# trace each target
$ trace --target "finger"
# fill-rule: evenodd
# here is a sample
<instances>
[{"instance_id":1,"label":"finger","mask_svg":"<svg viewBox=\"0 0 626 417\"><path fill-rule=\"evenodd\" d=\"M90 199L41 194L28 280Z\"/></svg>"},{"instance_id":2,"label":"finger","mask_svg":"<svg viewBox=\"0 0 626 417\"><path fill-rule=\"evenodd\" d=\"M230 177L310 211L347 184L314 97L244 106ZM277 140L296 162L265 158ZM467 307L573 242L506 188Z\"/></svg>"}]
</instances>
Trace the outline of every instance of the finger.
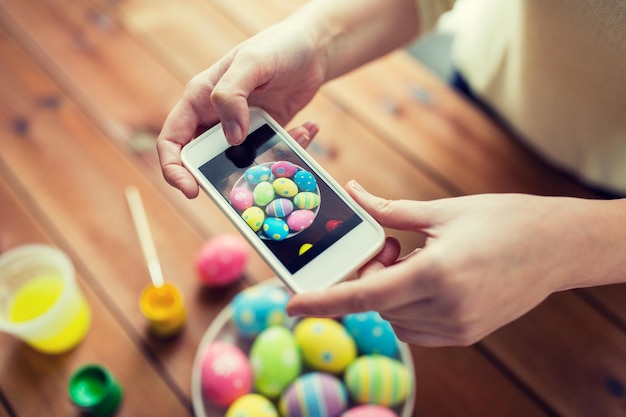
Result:
<instances>
[{"instance_id":1,"label":"finger","mask_svg":"<svg viewBox=\"0 0 626 417\"><path fill-rule=\"evenodd\" d=\"M360 269L359 274L363 276L373 272L377 271L394 264L397 260L401 250L400 244L398 240L392 237L387 237L384 245L380 252L376 256Z\"/></svg>"},{"instance_id":2,"label":"finger","mask_svg":"<svg viewBox=\"0 0 626 417\"><path fill-rule=\"evenodd\" d=\"M295 295L289 302L287 308L288 313L293 316L298 315L326 317L333 317L353 313L373 310L380 311L388 310L429 296L426 292L426 287L420 288L420 274L419 257L415 256L406 261L369 274L359 279L340 283L322 291L304 293Z\"/></svg>"},{"instance_id":3,"label":"finger","mask_svg":"<svg viewBox=\"0 0 626 417\"><path fill-rule=\"evenodd\" d=\"M427 232L432 225L438 223L441 213L429 202L424 202L408 200L388 200L373 195L368 192L353 179L347 186L347 190L352 197L371 215L384 227L419 232Z\"/></svg>"},{"instance_id":4,"label":"finger","mask_svg":"<svg viewBox=\"0 0 626 417\"><path fill-rule=\"evenodd\" d=\"M439 347L462 346L467 346L452 338L448 336L436 333L425 332L409 329L399 326L392 326L397 337L397 338L403 342L413 345L425 347Z\"/></svg>"},{"instance_id":5,"label":"finger","mask_svg":"<svg viewBox=\"0 0 626 417\"><path fill-rule=\"evenodd\" d=\"M312 122L307 122L301 126L298 126L291 129L288 132L296 141L302 148L306 149L311 142L319 131L319 127L316 123Z\"/></svg>"},{"instance_id":6,"label":"finger","mask_svg":"<svg viewBox=\"0 0 626 417\"><path fill-rule=\"evenodd\" d=\"M226 138L231 145L235 145L240 144L244 140L249 128L249 115L248 98L252 91L266 83L268 80L259 78L259 71L257 67L245 62L239 62L243 59L236 54L230 65L215 85L211 93L211 102L223 126Z\"/></svg>"}]
</instances>

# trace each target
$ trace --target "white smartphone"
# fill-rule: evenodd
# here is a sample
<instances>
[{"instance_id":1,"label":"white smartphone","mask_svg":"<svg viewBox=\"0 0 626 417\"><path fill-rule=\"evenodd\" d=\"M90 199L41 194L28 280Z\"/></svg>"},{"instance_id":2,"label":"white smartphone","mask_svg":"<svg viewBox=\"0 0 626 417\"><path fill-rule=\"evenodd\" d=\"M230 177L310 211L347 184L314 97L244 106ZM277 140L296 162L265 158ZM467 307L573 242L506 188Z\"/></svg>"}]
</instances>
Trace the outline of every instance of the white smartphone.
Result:
<instances>
[{"instance_id":1,"label":"white smartphone","mask_svg":"<svg viewBox=\"0 0 626 417\"><path fill-rule=\"evenodd\" d=\"M229 146L220 124L203 133L182 149L182 163L192 174L200 186L226 215L290 290L296 293L324 289L348 277L377 253L384 243L384 229L351 198L339 184L275 121L263 110L254 107L250 109L250 127L246 140L239 146Z\"/></svg>"}]
</instances>

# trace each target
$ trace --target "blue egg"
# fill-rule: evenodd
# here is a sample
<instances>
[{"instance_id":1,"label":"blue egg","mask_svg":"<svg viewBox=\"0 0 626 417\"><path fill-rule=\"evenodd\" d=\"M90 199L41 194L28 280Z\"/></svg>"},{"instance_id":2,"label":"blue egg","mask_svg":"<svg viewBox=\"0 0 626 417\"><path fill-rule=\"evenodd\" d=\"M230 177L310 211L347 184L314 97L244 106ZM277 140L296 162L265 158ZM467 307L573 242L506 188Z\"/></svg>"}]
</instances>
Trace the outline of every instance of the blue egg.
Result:
<instances>
[{"instance_id":1,"label":"blue egg","mask_svg":"<svg viewBox=\"0 0 626 417\"><path fill-rule=\"evenodd\" d=\"M390 357L396 357L398 353L398 340L390 323L383 319L378 312L372 311L359 313L347 315L343 317L343 323L346 329L356 342L357 348L361 355L378 354L384 355Z\"/></svg>"},{"instance_id":2,"label":"blue egg","mask_svg":"<svg viewBox=\"0 0 626 417\"><path fill-rule=\"evenodd\" d=\"M268 181L272 174L270 167L260 165L258 166L254 166L247 169L244 174L244 177L247 182L254 185L258 184L264 181Z\"/></svg>"},{"instance_id":3,"label":"blue egg","mask_svg":"<svg viewBox=\"0 0 626 417\"><path fill-rule=\"evenodd\" d=\"M317 183L315 178L309 171L300 170L293 176L293 181L297 186L300 191L307 191L311 192L316 191L317 187Z\"/></svg>"},{"instance_id":4,"label":"blue egg","mask_svg":"<svg viewBox=\"0 0 626 417\"><path fill-rule=\"evenodd\" d=\"M262 229L265 236L271 239L276 241L280 241L284 239L288 236L289 232L289 227L285 220L278 218L273 217L269 217L265 219Z\"/></svg>"},{"instance_id":5,"label":"blue egg","mask_svg":"<svg viewBox=\"0 0 626 417\"><path fill-rule=\"evenodd\" d=\"M232 321L243 336L253 338L271 326L278 325L285 325L288 320L288 316L286 312L286 305L289 299L289 295L284 289L271 285L261 284L256 286L245 289L234 297L230 304L233 311Z\"/></svg>"}]
</instances>

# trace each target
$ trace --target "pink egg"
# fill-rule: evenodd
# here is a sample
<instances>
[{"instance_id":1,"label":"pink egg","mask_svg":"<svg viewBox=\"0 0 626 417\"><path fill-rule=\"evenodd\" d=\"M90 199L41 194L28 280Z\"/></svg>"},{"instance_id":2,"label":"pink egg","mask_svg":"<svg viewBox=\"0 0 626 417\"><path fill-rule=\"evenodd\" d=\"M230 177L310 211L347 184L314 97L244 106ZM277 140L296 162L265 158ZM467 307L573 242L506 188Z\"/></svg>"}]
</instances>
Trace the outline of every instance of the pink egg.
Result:
<instances>
[{"instance_id":1,"label":"pink egg","mask_svg":"<svg viewBox=\"0 0 626 417\"><path fill-rule=\"evenodd\" d=\"M238 398L251 392L253 380L253 372L250 363L246 356L238 347L224 342L216 341L211 344L205 351L201 366L201 375L202 393L205 398L217 406L226 408Z\"/></svg>"},{"instance_id":2,"label":"pink egg","mask_svg":"<svg viewBox=\"0 0 626 417\"><path fill-rule=\"evenodd\" d=\"M392 410L385 407L374 405L361 405L353 408L341 414L341 417L397 417L397 414Z\"/></svg>"},{"instance_id":3,"label":"pink egg","mask_svg":"<svg viewBox=\"0 0 626 417\"><path fill-rule=\"evenodd\" d=\"M315 213L310 210L296 210L289 215L287 222L290 229L297 232L303 230L307 228L312 224L315 217Z\"/></svg>"},{"instance_id":4,"label":"pink egg","mask_svg":"<svg viewBox=\"0 0 626 417\"><path fill-rule=\"evenodd\" d=\"M298 169L296 165L290 162L286 161L279 161L272 164L271 168L272 174L276 177L282 177L289 178L293 177Z\"/></svg>"},{"instance_id":5,"label":"pink egg","mask_svg":"<svg viewBox=\"0 0 626 417\"><path fill-rule=\"evenodd\" d=\"M249 247L247 243L241 236L233 234L224 234L226 235L216 236L205 243L196 255L195 264L197 273L200 281L209 286L216 287L220 287L228 285L237 280L243 274L249 254Z\"/></svg>"},{"instance_id":6,"label":"pink egg","mask_svg":"<svg viewBox=\"0 0 626 417\"><path fill-rule=\"evenodd\" d=\"M231 190L230 196L230 202L233 207L237 210L241 212L253 205L253 196L252 192L248 189L244 187L236 187Z\"/></svg>"}]
</instances>

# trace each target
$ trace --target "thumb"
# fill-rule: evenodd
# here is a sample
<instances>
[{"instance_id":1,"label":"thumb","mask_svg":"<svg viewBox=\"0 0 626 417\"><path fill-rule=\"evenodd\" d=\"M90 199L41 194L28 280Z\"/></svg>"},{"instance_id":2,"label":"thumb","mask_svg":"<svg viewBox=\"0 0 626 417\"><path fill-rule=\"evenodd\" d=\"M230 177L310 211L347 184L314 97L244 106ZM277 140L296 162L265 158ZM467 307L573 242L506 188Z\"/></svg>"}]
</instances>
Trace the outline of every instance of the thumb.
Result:
<instances>
[{"instance_id":1,"label":"thumb","mask_svg":"<svg viewBox=\"0 0 626 417\"><path fill-rule=\"evenodd\" d=\"M432 203L412 200L389 200L375 196L366 191L363 187L354 180L347 183L347 191L357 202L361 206L377 221L384 227L394 229L421 232L439 222L440 211L435 208Z\"/></svg>"}]
</instances>

